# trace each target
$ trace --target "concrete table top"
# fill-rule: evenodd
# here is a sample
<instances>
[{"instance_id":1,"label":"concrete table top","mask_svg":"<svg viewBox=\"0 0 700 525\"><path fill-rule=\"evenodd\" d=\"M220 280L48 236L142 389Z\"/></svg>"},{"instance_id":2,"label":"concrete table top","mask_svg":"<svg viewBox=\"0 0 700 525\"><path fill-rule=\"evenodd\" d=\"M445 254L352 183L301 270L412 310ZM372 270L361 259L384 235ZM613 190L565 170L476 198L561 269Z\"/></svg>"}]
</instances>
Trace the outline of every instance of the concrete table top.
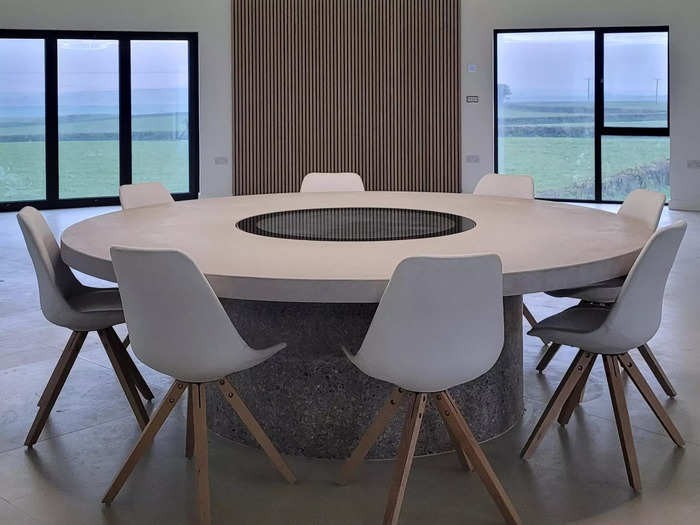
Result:
<instances>
[{"instance_id":1,"label":"concrete table top","mask_svg":"<svg viewBox=\"0 0 700 525\"><path fill-rule=\"evenodd\" d=\"M604 211L561 203L459 194L407 192L354 192L350 193L301 193L243 196L187 201L110 213L80 222L66 229L61 238L62 257L69 266L90 275L115 281L108 248L113 245L178 248L192 256L221 298L290 302L377 303L395 267L403 258L419 255L459 255L496 252L502 259L504 275L504 295L513 295L581 286L626 274L650 234L641 222ZM239 220L255 215L284 210L327 207L386 207L441 211L468 217L476 222L476 228L459 234L423 239L369 242L334 242L293 240L258 236L241 231L234 226Z\"/></svg>"}]
</instances>

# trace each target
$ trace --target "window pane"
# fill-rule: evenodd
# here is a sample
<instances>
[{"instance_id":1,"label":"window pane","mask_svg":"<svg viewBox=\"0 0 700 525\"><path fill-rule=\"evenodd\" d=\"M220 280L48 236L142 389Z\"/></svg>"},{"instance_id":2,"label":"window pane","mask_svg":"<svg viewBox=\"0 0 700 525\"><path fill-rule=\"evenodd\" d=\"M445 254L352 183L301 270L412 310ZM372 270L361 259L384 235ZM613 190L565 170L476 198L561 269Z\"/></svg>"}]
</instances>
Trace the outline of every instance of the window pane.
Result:
<instances>
[{"instance_id":1,"label":"window pane","mask_svg":"<svg viewBox=\"0 0 700 525\"><path fill-rule=\"evenodd\" d=\"M44 41L40 39L0 39L0 201L41 200L46 198L45 144Z\"/></svg>"},{"instance_id":2,"label":"window pane","mask_svg":"<svg viewBox=\"0 0 700 525\"><path fill-rule=\"evenodd\" d=\"M145 41L131 41L132 124L132 182L161 181L172 193L189 191L189 139L188 86L188 41Z\"/></svg>"},{"instance_id":3,"label":"window pane","mask_svg":"<svg viewBox=\"0 0 700 525\"><path fill-rule=\"evenodd\" d=\"M500 33L497 38L498 156L499 173L528 174L534 178L536 195L540 197L578 199L594 199L594 89L594 32L589 31L561 32Z\"/></svg>"},{"instance_id":4,"label":"window pane","mask_svg":"<svg viewBox=\"0 0 700 525\"><path fill-rule=\"evenodd\" d=\"M610 200L623 201L630 192L639 188L643 188L665 193L668 200L670 196L669 177L670 155L670 137L643 137L603 136L602 141L602 200Z\"/></svg>"},{"instance_id":5,"label":"window pane","mask_svg":"<svg viewBox=\"0 0 700 525\"><path fill-rule=\"evenodd\" d=\"M108 40L58 40L58 102L59 124L59 198L73 198L117 196L119 183L119 76L118 41Z\"/></svg>"},{"instance_id":6,"label":"window pane","mask_svg":"<svg viewBox=\"0 0 700 525\"><path fill-rule=\"evenodd\" d=\"M664 32L647 32L645 33L608 33L604 35L604 95L605 125L619 127L668 127L667 107L668 93L668 34Z\"/></svg>"}]
</instances>

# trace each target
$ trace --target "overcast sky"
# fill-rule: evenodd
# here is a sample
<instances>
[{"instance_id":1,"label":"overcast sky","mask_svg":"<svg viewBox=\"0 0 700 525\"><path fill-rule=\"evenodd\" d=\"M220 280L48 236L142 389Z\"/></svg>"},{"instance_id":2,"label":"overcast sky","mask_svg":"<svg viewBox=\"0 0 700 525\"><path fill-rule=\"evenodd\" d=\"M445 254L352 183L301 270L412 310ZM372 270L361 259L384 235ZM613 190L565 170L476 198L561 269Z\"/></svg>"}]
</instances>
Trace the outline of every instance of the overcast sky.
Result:
<instances>
[{"instance_id":1,"label":"overcast sky","mask_svg":"<svg viewBox=\"0 0 700 525\"><path fill-rule=\"evenodd\" d=\"M564 100L575 98L585 100L590 79L592 101L594 86L594 32L544 32L540 33L501 33L498 37L498 82L510 85L513 100L543 97ZM659 79L659 94L664 97L667 93L667 33L662 33L605 34L605 76L606 96L610 98L632 98L636 96L655 97L656 79Z\"/></svg>"},{"instance_id":2,"label":"overcast sky","mask_svg":"<svg viewBox=\"0 0 700 525\"><path fill-rule=\"evenodd\" d=\"M59 40L59 91L63 93L87 91L110 91L118 88L118 44L114 41L76 40ZM132 89L165 88L187 88L187 43L180 41L133 41L132 46ZM0 91L35 93L43 92L44 45L42 40L12 39L0 39Z\"/></svg>"}]
</instances>

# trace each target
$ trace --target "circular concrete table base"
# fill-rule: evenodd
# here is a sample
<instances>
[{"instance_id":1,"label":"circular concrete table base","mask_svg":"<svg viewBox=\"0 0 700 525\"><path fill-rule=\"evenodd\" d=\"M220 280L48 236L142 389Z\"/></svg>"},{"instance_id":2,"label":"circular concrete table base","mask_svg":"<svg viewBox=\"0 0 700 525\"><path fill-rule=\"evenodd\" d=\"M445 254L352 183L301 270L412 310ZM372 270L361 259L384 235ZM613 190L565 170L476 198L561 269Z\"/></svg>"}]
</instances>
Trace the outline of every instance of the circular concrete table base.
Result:
<instances>
[{"instance_id":1,"label":"circular concrete table base","mask_svg":"<svg viewBox=\"0 0 700 525\"><path fill-rule=\"evenodd\" d=\"M288 347L257 367L228 376L236 389L278 449L284 454L317 458L347 458L390 393L392 385L366 376L348 361L341 350L341 344L354 353L359 349L376 309L377 304L349 303L334 304L223 300L224 307L241 334L252 347L260 348L284 341ZM505 339L503 351L496 365L479 379L450 390L478 440L483 441L508 431L523 414L522 347L522 296L504 297ZM207 396L208 423L211 429L221 436L249 445L256 444L217 388L209 388ZM431 407L426 412L416 454L430 454L453 450L452 444L438 413ZM405 404L367 456L371 458L387 458L396 455L405 413ZM425 348L439 360L440 348ZM465 352L476 350L465 340Z\"/></svg>"}]
</instances>

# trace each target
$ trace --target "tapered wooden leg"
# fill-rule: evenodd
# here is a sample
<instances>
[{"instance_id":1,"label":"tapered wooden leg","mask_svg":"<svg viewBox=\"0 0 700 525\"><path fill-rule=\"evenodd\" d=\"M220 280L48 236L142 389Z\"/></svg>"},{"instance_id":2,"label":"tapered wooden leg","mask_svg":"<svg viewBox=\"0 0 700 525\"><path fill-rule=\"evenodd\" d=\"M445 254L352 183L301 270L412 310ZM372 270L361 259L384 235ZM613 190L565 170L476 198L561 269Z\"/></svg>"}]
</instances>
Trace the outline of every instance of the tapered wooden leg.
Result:
<instances>
[{"instance_id":1,"label":"tapered wooden leg","mask_svg":"<svg viewBox=\"0 0 700 525\"><path fill-rule=\"evenodd\" d=\"M130 338L128 333L123 341L123 346L127 349L130 344Z\"/></svg>"},{"instance_id":2,"label":"tapered wooden leg","mask_svg":"<svg viewBox=\"0 0 700 525\"><path fill-rule=\"evenodd\" d=\"M521 520L515 508L471 431L455 401L447 391L435 393L433 398L446 419L452 420L457 429L456 436L469 458L475 470L497 506L506 522L512 525L520 524Z\"/></svg>"},{"instance_id":3,"label":"tapered wooden leg","mask_svg":"<svg viewBox=\"0 0 700 525\"><path fill-rule=\"evenodd\" d=\"M208 438L206 422L206 397L204 384L192 385L194 389L193 396L194 457L195 455L195 472L197 491L199 518L200 525L209 525L211 521L209 476L208 469Z\"/></svg>"},{"instance_id":4,"label":"tapered wooden leg","mask_svg":"<svg viewBox=\"0 0 700 525\"><path fill-rule=\"evenodd\" d=\"M562 407L581 378L590 361L594 358L590 352L579 351L577 355L561 381L555 392L537 423L533 431L521 452L521 457L526 458L531 456L542 439L546 431L557 416L561 411Z\"/></svg>"},{"instance_id":5,"label":"tapered wooden leg","mask_svg":"<svg viewBox=\"0 0 700 525\"><path fill-rule=\"evenodd\" d=\"M275 467L286 480L290 483L296 483L296 478L267 435L260 426L243 401L238 395L233 386L227 379L223 378L218 381L219 388L222 392L224 397L235 411L266 454Z\"/></svg>"},{"instance_id":6,"label":"tapered wooden leg","mask_svg":"<svg viewBox=\"0 0 700 525\"><path fill-rule=\"evenodd\" d=\"M609 388L619 436L626 467L629 482L635 491L641 491L641 480L633 437L626 402L624 395L622 380L617 362L617 357L613 355L604 355L602 356Z\"/></svg>"},{"instance_id":7,"label":"tapered wooden leg","mask_svg":"<svg viewBox=\"0 0 700 525\"><path fill-rule=\"evenodd\" d=\"M527 306L523 303L523 315L532 328L533 327L537 324L537 323L536 319ZM545 345L549 342L545 340L541 338L540 338Z\"/></svg>"},{"instance_id":8,"label":"tapered wooden leg","mask_svg":"<svg viewBox=\"0 0 700 525\"><path fill-rule=\"evenodd\" d=\"M364 459L369 450L386 428L396 413L400 405L405 393L401 388L394 387L390 395L352 453L349 459L345 461L341 469L340 475L336 481L338 485L344 485L353 477L357 469Z\"/></svg>"},{"instance_id":9,"label":"tapered wooden leg","mask_svg":"<svg viewBox=\"0 0 700 525\"><path fill-rule=\"evenodd\" d=\"M675 389L666 375L663 369L655 357L648 345L644 344L643 346L637 347L645 361L666 394L671 397L675 397L677 393Z\"/></svg>"},{"instance_id":10,"label":"tapered wooden leg","mask_svg":"<svg viewBox=\"0 0 700 525\"><path fill-rule=\"evenodd\" d=\"M186 437L185 456L190 459L193 456L194 448L194 434L193 405L194 401L193 396L193 387L191 384L188 388L187 399L187 410L186 433Z\"/></svg>"},{"instance_id":11,"label":"tapered wooden leg","mask_svg":"<svg viewBox=\"0 0 700 525\"><path fill-rule=\"evenodd\" d=\"M123 359L123 353L125 351L119 339L113 329L98 330L99 336L129 403L141 428L145 428L149 419L138 392L134 384Z\"/></svg>"},{"instance_id":12,"label":"tapered wooden leg","mask_svg":"<svg viewBox=\"0 0 700 525\"><path fill-rule=\"evenodd\" d=\"M135 364L125 347L122 356L122 362L126 372L130 375L131 381L137 389L146 400L152 400L154 396L148 385Z\"/></svg>"},{"instance_id":13,"label":"tapered wooden leg","mask_svg":"<svg viewBox=\"0 0 700 525\"><path fill-rule=\"evenodd\" d=\"M561 347L561 344L551 342L549 345L543 356L540 360L536 368L537 371L540 372L544 371L545 369Z\"/></svg>"},{"instance_id":14,"label":"tapered wooden leg","mask_svg":"<svg viewBox=\"0 0 700 525\"><path fill-rule=\"evenodd\" d=\"M28 433L24 445L31 446L36 443L44 427L50 413L77 357L88 332L83 332L73 331L45 388L38 404L39 410Z\"/></svg>"},{"instance_id":15,"label":"tapered wooden leg","mask_svg":"<svg viewBox=\"0 0 700 525\"><path fill-rule=\"evenodd\" d=\"M427 399L427 394L420 393L413 395L411 406L407 415L402 435L392 481L389 492L388 500L383 521L384 525L393 525L397 524L413 459Z\"/></svg>"},{"instance_id":16,"label":"tapered wooden leg","mask_svg":"<svg viewBox=\"0 0 700 525\"><path fill-rule=\"evenodd\" d=\"M534 326L538 323L537 322L533 315L525 304L523 304L523 314L526 319L532 328Z\"/></svg>"},{"instance_id":17,"label":"tapered wooden leg","mask_svg":"<svg viewBox=\"0 0 700 525\"><path fill-rule=\"evenodd\" d=\"M431 394L434 406L440 415L444 423L449 434L459 460L463 467L468 471L472 471L473 467L469 459L459 438L460 430L454 417L450 417L450 413L440 409L436 396L441 394Z\"/></svg>"},{"instance_id":18,"label":"tapered wooden leg","mask_svg":"<svg viewBox=\"0 0 700 525\"><path fill-rule=\"evenodd\" d=\"M598 355L593 355L593 356L580 379L567 399L563 407L559 416L558 421L560 424L565 425L569 422L570 418L573 413L574 409L578 406L582 399L586 384Z\"/></svg>"},{"instance_id":19,"label":"tapered wooden leg","mask_svg":"<svg viewBox=\"0 0 700 525\"><path fill-rule=\"evenodd\" d=\"M618 358L623 368L630 377L637 388L666 431L677 446L683 447L685 443L680 433L663 407L658 399L653 392L634 362L628 354L621 354Z\"/></svg>"},{"instance_id":20,"label":"tapered wooden leg","mask_svg":"<svg viewBox=\"0 0 700 525\"><path fill-rule=\"evenodd\" d=\"M163 399L153 416L144 429L137 443L119 471L115 477L110 487L103 498L103 502L109 504L112 502L140 459L151 443L187 386L187 384L179 381L175 381Z\"/></svg>"}]
</instances>

